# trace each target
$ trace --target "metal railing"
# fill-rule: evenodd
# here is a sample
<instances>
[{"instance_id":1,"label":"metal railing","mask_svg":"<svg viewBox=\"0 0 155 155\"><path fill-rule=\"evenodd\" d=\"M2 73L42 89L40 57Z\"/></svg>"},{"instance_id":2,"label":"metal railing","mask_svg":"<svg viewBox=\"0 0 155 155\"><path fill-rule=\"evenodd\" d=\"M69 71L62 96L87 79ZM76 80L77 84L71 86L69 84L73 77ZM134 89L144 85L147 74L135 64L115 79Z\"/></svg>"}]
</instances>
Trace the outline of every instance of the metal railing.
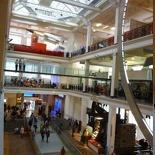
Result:
<instances>
[{"instance_id":1,"label":"metal railing","mask_svg":"<svg viewBox=\"0 0 155 155\"><path fill-rule=\"evenodd\" d=\"M69 150L72 154L77 155L82 155L82 153L73 145L71 140L68 139L66 135L61 131L63 130L59 130L61 129L56 125L58 124L55 124L52 120L51 122L51 126L52 128L57 134L63 143Z\"/></svg>"}]
</instances>

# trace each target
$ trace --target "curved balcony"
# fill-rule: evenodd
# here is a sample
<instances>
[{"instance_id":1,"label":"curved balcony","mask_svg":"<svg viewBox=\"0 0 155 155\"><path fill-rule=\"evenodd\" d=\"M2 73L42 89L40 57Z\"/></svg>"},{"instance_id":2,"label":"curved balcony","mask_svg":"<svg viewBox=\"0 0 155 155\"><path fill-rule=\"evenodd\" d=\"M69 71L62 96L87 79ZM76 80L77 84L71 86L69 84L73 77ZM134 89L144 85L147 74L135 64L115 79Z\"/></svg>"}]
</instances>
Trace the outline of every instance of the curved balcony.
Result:
<instances>
[{"instance_id":1,"label":"curved balcony","mask_svg":"<svg viewBox=\"0 0 155 155\"><path fill-rule=\"evenodd\" d=\"M10 51L18 51L28 53L38 54L43 55L59 57L69 57L69 52L53 51L45 50L37 48L34 48L30 46L20 45L10 44L7 50ZM153 23L149 23L149 24L144 25L140 27L134 29L130 31L125 32L124 35L124 42L130 41L135 39L143 37L149 35L153 33ZM109 37L111 38L105 39L92 45L88 47L88 52L90 52L105 48L110 46L114 45L114 37ZM84 48L71 52L71 57L75 57L76 56L85 54L86 52L85 48Z\"/></svg>"},{"instance_id":2,"label":"curved balcony","mask_svg":"<svg viewBox=\"0 0 155 155\"><path fill-rule=\"evenodd\" d=\"M134 29L130 31L125 32L124 35L124 42L125 42L139 38L149 35L153 33L153 23L149 23L149 24L144 25L140 27ZM114 37L110 37L110 38L102 40L102 41L96 43L91 45L91 46L88 47L88 52L90 52L100 49L108 47L114 45ZM71 53L71 57L76 57L74 56L85 54L86 51L85 48L84 48L74 51Z\"/></svg>"},{"instance_id":3,"label":"curved balcony","mask_svg":"<svg viewBox=\"0 0 155 155\"><path fill-rule=\"evenodd\" d=\"M36 90L39 88L40 89L45 89L50 91L50 89L59 90L59 92L63 92L63 95L66 91L70 90L76 93L78 92L86 94L90 94L96 96L102 96L106 97L111 98L110 94L110 90L111 80L109 79L105 79L99 80L97 84L91 85L86 85L84 89L84 87L83 84L69 83L61 82L63 83L57 82L52 82L52 80L51 79L37 78L32 78L13 76L5 76L4 88L9 87L15 88L13 87L18 87L18 89L23 89L28 88ZM139 81L135 80L131 80L130 82L134 96L138 104L143 104L152 106L153 102L153 98L152 81L150 80L143 80ZM115 90L115 95L112 97L121 100L126 100L126 96L124 92L123 88L121 85L121 81L119 81L118 89L117 87ZM68 79L64 80L67 81L67 80Z\"/></svg>"}]
</instances>

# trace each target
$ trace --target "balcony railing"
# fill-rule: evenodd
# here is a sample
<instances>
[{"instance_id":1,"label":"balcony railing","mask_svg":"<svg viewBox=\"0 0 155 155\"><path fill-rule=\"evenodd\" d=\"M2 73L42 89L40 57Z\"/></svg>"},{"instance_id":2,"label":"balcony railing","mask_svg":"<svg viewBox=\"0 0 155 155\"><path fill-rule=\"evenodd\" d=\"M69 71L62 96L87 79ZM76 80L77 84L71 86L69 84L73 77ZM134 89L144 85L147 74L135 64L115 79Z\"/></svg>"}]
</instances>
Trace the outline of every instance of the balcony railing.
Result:
<instances>
[{"instance_id":1,"label":"balcony railing","mask_svg":"<svg viewBox=\"0 0 155 155\"><path fill-rule=\"evenodd\" d=\"M34 49L33 47L29 46L13 44L11 44L8 46L8 50L12 50L17 51L30 53L46 55L52 56L63 57L69 57L69 52L53 51L46 50ZM149 35L153 33L153 23L148 23L150 24L147 24L124 33L124 42L138 38ZM88 47L88 52L94 51L99 49L114 45L114 37L109 37L111 38L105 39L92 45ZM85 54L86 50L87 49L84 48L71 52L71 57L76 57L74 56Z\"/></svg>"},{"instance_id":2,"label":"balcony railing","mask_svg":"<svg viewBox=\"0 0 155 155\"><path fill-rule=\"evenodd\" d=\"M61 131L58 125L53 122L55 121L51 121L51 126L54 130L65 145L66 147L67 145L67 147L70 151L72 153L75 155L82 155L82 154L72 143L63 132L62 129Z\"/></svg>"},{"instance_id":3,"label":"balcony railing","mask_svg":"<svg viewBox=\"0 0 155 155\"><path fill-rule=\"evenodd\" d=\"M111 80L109 79L107 79L100 81L95 85L86 85L84 89L83 84L79 84L69 83L71 84L63 83L62 83L51 82L50 78L47 83L47 79L45 84L44 79L31 78L10 76L5 76L5 81L4 86L15 87L22 87L24 90L24 87L37 88L49 88L49 90L52 89L66 89L66 91L69 90L82 92L100 96L103 95L107 97L110 97L110 90ZM147 104L152 106L153 100L152 81L146 80L141 81L137 82L136 80L132 80L130 83L132 87L133 94L137 102L140 103ZM125 92L124 91L122 85L120 88L120 82L117 89L115 87L115 93L113 97L121 99L126 100Z\"/></svg>"},{"instance_id":4,"label":"balcony railing","mask_svg":"<svg viewBox=\"0 0 155 155\"><path fill-rule=\"evenodd\" d=\"M138 38L149 35L153 33L153 23L149 23L149 24L144 25L140 27L134 29L126 32L124 34L124 42ZM91 46L88 47L88 52L94 51L99 49L104 48L109 46L114 45L114 37L110 37L110 38L102 40L102 41L96 43L91 45ZM83 48L72 52L71 55L73 57L79 55L85 54L86 51L85 48Z\"/></svg>"}]
</instances>

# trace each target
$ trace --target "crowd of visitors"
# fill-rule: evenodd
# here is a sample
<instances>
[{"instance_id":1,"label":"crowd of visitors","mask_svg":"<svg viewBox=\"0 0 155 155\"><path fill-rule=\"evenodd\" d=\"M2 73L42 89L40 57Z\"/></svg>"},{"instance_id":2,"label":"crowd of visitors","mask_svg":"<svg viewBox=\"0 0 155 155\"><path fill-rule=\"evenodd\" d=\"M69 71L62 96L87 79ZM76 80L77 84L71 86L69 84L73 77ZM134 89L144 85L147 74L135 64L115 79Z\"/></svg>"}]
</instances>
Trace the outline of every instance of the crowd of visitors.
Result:
<instances>
[{"instance_id":1,"label":"crowd of visitors","mask_svg":"<svg viewBox=\"0 0 155 155\"><path fill-rule=\"evenodd\" d=\"M5 122L8 115L7 115L8 113L10 117L13 122L16 118L23 118L25 116L26 108L21 109L16 106L11 106L11 108L9 104L8 106L4 108L4 122Z\"/></svg>"}]
</instances>

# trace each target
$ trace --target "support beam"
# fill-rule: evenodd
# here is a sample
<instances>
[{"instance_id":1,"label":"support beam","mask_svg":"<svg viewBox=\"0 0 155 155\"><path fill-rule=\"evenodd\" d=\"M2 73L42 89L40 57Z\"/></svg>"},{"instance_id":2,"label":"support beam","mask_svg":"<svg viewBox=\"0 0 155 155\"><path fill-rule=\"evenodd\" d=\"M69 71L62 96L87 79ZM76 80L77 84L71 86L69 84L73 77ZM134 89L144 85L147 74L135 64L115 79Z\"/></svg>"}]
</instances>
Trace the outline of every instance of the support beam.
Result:
<instances>
[{"instance_id":1,"label":"support beam","mask_svg":"<svg viewBox=\"0 0 155 155\"><path fill-rule=\"evenodd\" d=\"M78 2L74 1L69 0L71 1L65 0L57 0L57 2L59 2L71 5L83 8L87 9L92 11L101 12L101 9L99 8L88 5Z\"/></svg>"},{"instance_id":2,"label":"support beam","mask_svg":"<svg viewBox=\"0 0 155 155\"><path fill-rule=\"evenodd\" d=\"M42 5L46 6L50 6L53 0L39 0L39 4Z\"/></svg>"},{"instance_id":3,"label":"support beam","mask_svg":"<svg viewBox=\"0 0 155 155\"><path fill-rule=\"evenodd\" d=\"M150 128L147 124L136 102L132 91L131 86L129 83L129 82L126 71L124 65L125 67L124 60L124 43L122 39L122 38L124 31L124 26L125 12L127 4L127 0L123 0L125 1L121 1L121 3L119 7L120 11L119 9L118 33L118 54L119 62L120 72L122 83L125 93L128 103L137 123L141 130L143 134L149 143L152 148L153 146L153 134ZM152 106L152 110L153 112L153 108Z\"/></svg>"}]
</instances>

